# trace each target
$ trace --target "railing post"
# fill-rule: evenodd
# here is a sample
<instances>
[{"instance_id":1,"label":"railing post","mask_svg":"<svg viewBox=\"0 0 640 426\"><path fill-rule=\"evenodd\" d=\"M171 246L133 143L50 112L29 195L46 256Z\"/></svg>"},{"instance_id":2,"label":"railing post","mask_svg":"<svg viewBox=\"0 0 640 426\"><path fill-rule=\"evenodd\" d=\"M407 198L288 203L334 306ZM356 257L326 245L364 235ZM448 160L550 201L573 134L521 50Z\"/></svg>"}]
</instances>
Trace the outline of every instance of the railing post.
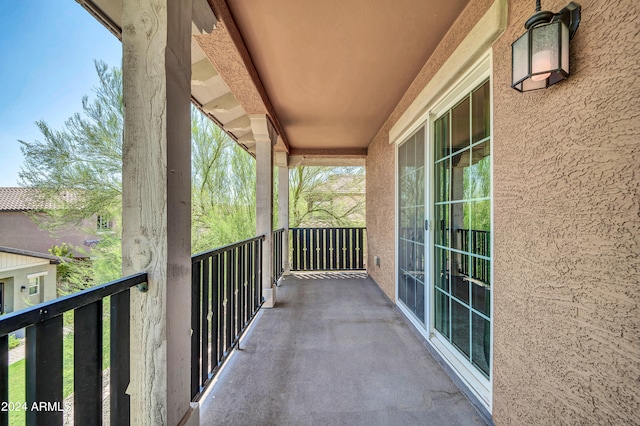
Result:
<instances>
[{"instance_id":1,"label":"railing post","mask_svg":"<svg viewBox=\"0 0 640 426\"><path fill-rule=\"evenodd\" d=\"M276 142L277 134L267 115L250 115L252 129L256 142L256 234L265 236L262 252L262 292L265 300L263 306L267 308L274 308L276 301L276 288L273 284L272 245L273 215L273 146Z\"/></svg>"}]
</instances>

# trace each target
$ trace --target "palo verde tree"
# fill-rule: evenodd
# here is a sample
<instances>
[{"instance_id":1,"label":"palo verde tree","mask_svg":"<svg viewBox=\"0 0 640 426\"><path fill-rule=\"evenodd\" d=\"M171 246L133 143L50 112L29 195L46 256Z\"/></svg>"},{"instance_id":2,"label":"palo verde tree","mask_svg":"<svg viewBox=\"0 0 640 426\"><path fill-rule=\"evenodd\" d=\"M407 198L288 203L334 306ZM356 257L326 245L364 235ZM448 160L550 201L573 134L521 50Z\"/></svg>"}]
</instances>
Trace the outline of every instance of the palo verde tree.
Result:
<instances>
[{"instance_id":1,"label":"palo verde tree","mask_svg":"<svg viewBox=\"0 0 640 426\"><path fill-rule=\"evenodd\" d=\"M95 233L96 216L108 219L112 224L111 231L99 233L99 241L90 251L92 262L89 274L83 264L72 265L65 278L76 288L113 280L121 275L122 158L123 106L121 70L96 60L95 65L99 81L92 98L85 96L82 100L82 112L75 114L66 121L62 129L53 129L43 119L37 123L44 140L31 142L20 141L24 160L20 174L20 185L37 188L43 204L48 206L38 218L39 225L52 231L67 226L94 227L87 233ZM193 107L192 112L193 180L193 250L198 251L252 236L255 231L254 219L255 215L255 170L253 159L216 126Z\"/></svg>"}]
</instances>

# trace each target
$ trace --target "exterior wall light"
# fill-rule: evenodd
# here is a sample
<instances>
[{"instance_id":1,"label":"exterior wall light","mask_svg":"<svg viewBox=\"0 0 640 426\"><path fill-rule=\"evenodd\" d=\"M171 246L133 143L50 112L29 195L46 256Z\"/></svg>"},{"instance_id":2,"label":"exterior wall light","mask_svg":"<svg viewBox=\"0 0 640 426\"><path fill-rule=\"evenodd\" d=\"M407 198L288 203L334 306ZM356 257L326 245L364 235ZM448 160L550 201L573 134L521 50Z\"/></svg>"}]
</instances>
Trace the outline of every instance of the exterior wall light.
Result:
<instances>
[{"instance_id":1,"label":"exterior wall light","mask_svg":"<svg viewBox=\"0 0 640 426\"><path fill-rule=\"evenodd\" d=\"M527 31L512 44L512 83L511 87L521 92L546 88L562 80L566 79L569 75L569 41L574 35L579 25L581 6L575 3L571 2L559 12L541 11L540 0L536 0L536 12L527 20L524 26Z\"/></svg>"}]
</instances>

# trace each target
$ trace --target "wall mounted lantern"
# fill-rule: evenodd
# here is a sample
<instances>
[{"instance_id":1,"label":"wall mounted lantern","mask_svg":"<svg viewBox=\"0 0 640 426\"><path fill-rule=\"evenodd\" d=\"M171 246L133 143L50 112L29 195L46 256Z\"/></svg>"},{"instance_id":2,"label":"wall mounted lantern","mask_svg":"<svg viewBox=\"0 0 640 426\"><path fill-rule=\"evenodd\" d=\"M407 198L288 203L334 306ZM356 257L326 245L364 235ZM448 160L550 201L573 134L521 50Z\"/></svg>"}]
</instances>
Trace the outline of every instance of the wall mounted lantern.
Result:
<instances>
[{"instance_id":1,"label":"wall mounted lantern","mask_svg":"<svg viewBox=\"0 0 640 426\"><path fill-rule=\"evenodd\" d=\"M526 22L524 26L527 31L512 44L512 83L511 87L521 92L546 88L562 80L566 79L569 75L569 41L574 35L579 25L581 6L575 3L571 2L559 12L541 11L540 0L537 0L535 12Z\"/></svg>"}]
</instances>

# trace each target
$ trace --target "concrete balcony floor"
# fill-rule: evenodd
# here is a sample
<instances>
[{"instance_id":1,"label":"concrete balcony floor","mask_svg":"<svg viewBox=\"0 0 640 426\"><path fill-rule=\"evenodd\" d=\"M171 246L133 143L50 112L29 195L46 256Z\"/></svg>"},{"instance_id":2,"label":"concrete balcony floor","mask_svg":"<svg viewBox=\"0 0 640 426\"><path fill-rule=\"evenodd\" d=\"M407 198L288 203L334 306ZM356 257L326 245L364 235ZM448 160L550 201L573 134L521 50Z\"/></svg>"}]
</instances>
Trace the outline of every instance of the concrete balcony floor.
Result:
<instances>
[{"instance_id":1,"label":"concrete balcony floor","mask_svg":"<svg viewBox=\"0 0 640 426\"><path fill-rule=\"evenodd\" d=\"M241 348L228 362L211 391L201 403L200 425L484 425L484 420L402 319L400 314L374 282L364 274L340 276L324 274L286 276L278 288L276 308L262 310L241 342Z\"/></svg>"}]
</instances>

